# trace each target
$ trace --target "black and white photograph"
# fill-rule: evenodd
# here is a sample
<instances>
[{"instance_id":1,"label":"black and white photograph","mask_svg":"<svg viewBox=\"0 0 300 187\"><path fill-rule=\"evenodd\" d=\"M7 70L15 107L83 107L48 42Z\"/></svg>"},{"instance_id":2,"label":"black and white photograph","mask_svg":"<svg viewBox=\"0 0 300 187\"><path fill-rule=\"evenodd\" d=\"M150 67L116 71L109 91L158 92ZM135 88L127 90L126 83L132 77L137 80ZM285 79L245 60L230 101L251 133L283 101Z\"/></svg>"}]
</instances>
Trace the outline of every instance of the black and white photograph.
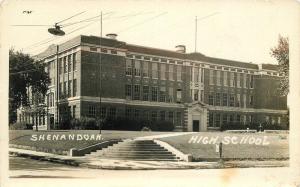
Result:
<instances>
[{"instance_id":1,"label":"black and white photograph","mask_svg":"<svg viewBox=\"0 0 300 187\"><path fill-rule=\"evenodd\" d=\"M65 0L59 1L23 0L3 0L1 4L0 24L1 72L1 135L1 186L85 186L89 185L106 186L283 186L300 187L300 173L295 164L299 158L299 136L298 117L300 106L299 65L300 2L291 0L266 0L224 1L192 0L188 1L104 0Z\"/></svg>"}]
</instances>

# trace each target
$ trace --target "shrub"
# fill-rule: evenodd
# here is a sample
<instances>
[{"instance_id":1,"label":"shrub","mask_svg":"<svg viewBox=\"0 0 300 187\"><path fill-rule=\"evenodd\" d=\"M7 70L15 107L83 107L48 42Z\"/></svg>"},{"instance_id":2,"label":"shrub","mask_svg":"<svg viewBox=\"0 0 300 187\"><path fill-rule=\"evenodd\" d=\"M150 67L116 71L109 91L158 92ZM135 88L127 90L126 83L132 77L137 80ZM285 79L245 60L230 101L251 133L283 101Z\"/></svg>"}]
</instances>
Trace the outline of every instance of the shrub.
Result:
<instances>
[{"instance_id":1,"label":"shrub","mask_svg":"<svg viewBox=\"0 0 300 187\"><path fill-rule=\"evenodd\" d=\"M173 131L174 129L174 124L172 122L166 121L160 121L156 122L156 123L158 131Z\"/></svg>"},{"instance_id":2,"label":"shrub","mask_svg":"<svg viewBox=\"0 0 300 187\"><path fill-rule=\"evenodd\" d=\"M69 119L64 119L66 120L62 120L60 124L60 127L59 128L63 130L66 130L71 129L71 123Z\"/></svg>"},{"instance_id":3,"label":"shrub","mask_svg":"<svg viewBox=\"0 0 300 187\"><path fill-rule=\"evenodd\" d=\"M11 124L9 125L9 129L12 130L32 130L33 128L33 124L31 124L24 122L17 122L13 124Z\"/></svg>"},{"instance_id":4,"label":"shrub","mask_svg":"<svg viewBox=\"0 0 300 187\"><path fill-rule=\"evenodd\" d=\"M81 129L86 130L94 130L98 129L97 124L95 118L83 117L79 119L80 127Z\"/></svg>"},{"instance_id":5,"label":"shrub","mask_svg":"<svg viewBox=\"0 0 300 187\"><path fill-rule=\"evenodd\" d=\"M152 130L148 127L144 126L141 130L142 131L150 131Z\"/></svg>"},{"instance_id":6,"label":"shrub","mask_svg":"<svg viewBox=\"0 0 300 187\"><path fill-rule=\"evenodd\" d=\"M76 119L71 119L70 124L71 124L71 128L74 129L81 129L81 125L80 120Z\"/></svg>"}]
</instances>

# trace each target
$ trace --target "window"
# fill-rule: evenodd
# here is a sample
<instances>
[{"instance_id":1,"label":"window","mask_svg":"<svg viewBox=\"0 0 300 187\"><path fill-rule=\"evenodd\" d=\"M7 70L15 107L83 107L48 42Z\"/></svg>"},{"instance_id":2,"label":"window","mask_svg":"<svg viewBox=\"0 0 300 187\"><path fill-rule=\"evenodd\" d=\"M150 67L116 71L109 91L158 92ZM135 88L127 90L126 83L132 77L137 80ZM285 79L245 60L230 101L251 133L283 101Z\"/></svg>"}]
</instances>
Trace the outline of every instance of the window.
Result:
<instances>
[{"instance_id":1,"label":"window","mask_svg":"<svg viewBox=\"0 0 300 187\"><path fill-rule=\"evenodd\" d=\"M96 113L96 107L94 106L89 106L89 110L88 113L90 117L95 117Z\"/></svg>"},{"instance_id":2,"label":"window","mask_svg":"<svg viewBox=\"0 0 300 187\"><path fill-rule=\"evenodd\" d=\"M254 100L253 102L254 98L251 94L249 102L250 107L251 106L253 106L254 102Z\"/></svg>"},{"instance_id":3,"label":"window","mask_svg":"<svg viewBox=\"0 0 300 187\"><path fill-rule=\"evenodd\" d=\"M168 114L168 118L170 122L173 122L174 120L174 115L173 111L169 111Z\"/></svg>"},{"instance_id":4,"label":"window","mask_svg":"<svg viewBox=\"0 0 300 187\"><path fill-rule=\"evenodd\" d=\"M165 121L166 119L166 112L164 111L160 111L160 119L161 121Z\"/></svg>"},{"instance_id":5,"label":"window","mask_svg":"<svg viewBox=\"0 0 300 187\"><path fill-rule=\"evenodd\" d=\"M101 52L103 53L107 53L108 52L107 49L103 48L101 48Z\"/></svg>"},{"instance_id":6,"label":"window","mask_svg":"<svg viewBox=\"0 0 300 187\"><path fill-rule=\"evenodd\" d=\"M63 74L63 69L64 65L63 62L63 58L60 58L59 61L59 73L62 74Z\"/></svg>"},{"instance_id":7,"label":"window","mask_svg":"<svg viewBox=\"0 0 300 187\"><path fill-rule=\"evenodd\" d=\"M213 93L210 93L209 96L208 101L209 99L209 105L214 105L214 98Z\"/></svg>"},{"instance_id":8,"label":"window","mask_svg":"<svg viewBox=\"0 0 300 187\"><path fill-rule=\"evenodd\" d=\"M163 80L167 79L166 78L166 64L160 64L160 78Z\"/></svg>"},{"instance_id":9,"label":"window","mask_svg":"<svg viewBox=\"0 0 300 187\"><path fill-rule=\"evenodd\" d=\"M126 75L132 75L132 60L128 59L126 59Z\"/></svg>"},{"instance_id":10,"label":"window","mask_svg":"<svg viewBox=\"0 0 300 187\"><path fill-rule=\"evenodd\" d=\"M218 112L215 116L215 125L216 127L220 127L221 117L221 116Z\"/></svg>"},{"instance_id":11,"label":"window","mask_svg":"<svg viewBox=\"0 0 300 187\"><path fill-rule=\"evenodd\" d=\"M203 83L204 79L204 69L201 68L200 70L201 74L200 75L201 79L201 83Z\"/></svg>"},{"instance_id":12,"label":"window","mask_svg":"<svg viewBox=\"0 0 300 187\"><path fill-rule=\"evenodd\" d=\"M174 80L174 75L173 77L174 73L174 65L169 65L169 80Z\"/></svg>"},{"instance_id":13,"label":"window","mask_svg":"<svg viewBox=\"0 0 300 187\"><path fill-rule=\"evenodd\" d=\"M240 94L237 94L236 101L236 107L240 107L240 96L241 98Z\"/></svg>"},{"instance_id":14,"label":"window","mask_svg":"<svg viewBox=\"0 0 300 187\"><path fill-rule=\"evenodd\" d=\"M134 63L134 76L140 76L141 74L141 69L140 71L141 65L141 61L135 60Z\"/></svg>"},{"instance_id":15,"label":"window","mask_svg":"<svg viewBox=\"0 0 300 187\"><path fill-rule=\"evenodd\" d=\"M236 118L236 122L241 122L241 115L239 114L237 114Z\"/></svg>"},{"instance_id":16,"label":"window","mask_svg":"<svg viewBox=\"0 0 300 187\"><path fill-rule=\"evenodd\" d=\"M126 108L125 113L125 117L127 118L131 118L132 114L132 109L130 108Z\"/></svg>"},{"instance_id":17,"label":"window","mask_svg":"<svg viewBox=\"0 0 300 187\"><path fill-rule=\"evenodd\" d=\"M240 77L241 74L239 73L235 74L237 75L237 87L241 88L239 87L241 87L241 83L240 79L241 75Z\"/></svg>"},{"instance_id":18,"label":"window","mask_svg":"<svg viewBox=\"0 0 300 187\"><path fill-rule=\"evenodd\" d=\"M177 81L182 81L182 66L178 66L176 67L177 71Z\"/></svg>"},{"instance_id":19,"label":"window","mask_svg":"<svg viewBox=\"0 0 300 187\"><path fill-rule=\"evenodd\" d=\"M144 101L148 101L149 99L149 86L143 86L143 99Z\"/></svg>"},{"instance_id":20,"label":"window","mask_svg":"<svg viewBox=\"0 0 300 187\"><path fill-rule=\"evenodd\" d=\"M253 88L254 83L253 82L253 75L250 75L250 88Z\"/></svg>"},{"instance_id":21,"label":"window","mask_svg":"<svg viewBox=\"0 0 300 187\"><path fill-rule=\"evenodd\" d=\"M234 94L230 94L229 102L229 106L234 107L235 106L235 102L234 104L235 100Z\"/></svg>"},{"instance_id":22,"label":"window","mask_svg":"<svg viewBox=\"0 0 300 187\"><path fill-rule=\"evenodd\" d=\"M134 112L134 117L135 119L139 119L140 115L140 111L137 109L135 109Z\"/></svg>"},{"instance_id":23,"label":"window","mask_svg":"<svg viewBox=\"0 0 300 187\"><path fill-rule=\"evenodd\" d=\"M131 88L132 90L131 85L125 85L125 93L126 99L131 99L131 97L132 93L130 92L132 92Z\"/></svg>"},{"instance_id":24,"label":"window","mask_svg":"<svg viewBox=\"0 0 300 187\"><path fill-rule=\"evenodd\" d=\"M214 84L214 70L209 70L209 84L212 85Z\"/></svg>"},{"instance_id":25,"label":"window","mask_svg":"<svg viewBox=\"0 0 300 187\"><path fill-rule=\"evenodd\" d=\"M152 78L153 78L157 79L158 77L158 64L156 63L152 63Z\"/></svg>"},{"instance_id":26,"label":"window","mask_svg":"<svg viewBox=\"0 0 300 187\"><path fill-rule=\"evenodd\" d=\"M72 113L72 117L75 118L76 118L76 105L74 105L72 111L73 109Z\"/></svg>"},{"instance_id":27,"label":"window","mask_svg":"<svg viewBox=\"0 0 300 187\"><path fill-rule=\"evenodd\" d=\"M229 116L229 120L232 124L234 121L234 116L235 115L231 114Z\"/></svg>"},{"instance_id":28,"label":"window","mask_svg":"<svg viewBox=\"0 0 300 187\"><path fill-rule=\"evenodd\" d=\"M194 92L194 101L198 101L199 99L199 90L195 89Z\"/></svg>"},{"instance_id":29,"label":"window","mask_svg":"<svg viewBox=\"0 0 300 187\"><path fill-rule=\"evenodd\" d=\"M243 74L243 87L246 88L247 88L247 74L245 74L247 73Z\"/></svg>"},{"instance_id":30,"label":"window","mask_svg":"<svg viewBox=\"0 0 300 187\"><path fill-rule=\"evenodd\" d=\"M195 67L197 68L194 68L194 82L199 82L199 68Z\"/></svg>"},{"instance_id":31,"label":"window","mask_svg":"<svg viewBox=\"0 0 300 187\"><path fill-rule=\"evenodd\" d=\"M228 94L227 93L223 93L223 103L222 101L223 105L224 106L228 106Z\"/></svg>"},{"instance_id":32,"label":"window","mask_svg":"<svg viewBox=\"0 0 300 187\"><path fill-rule=\"evenodd\" d=\"M63 83L59 83L59 97L62 98L63 98Z\"/></svg>"},{"instance_id":33,"label":"window","mask_svg":"<svg viewBox=\"0 0 300 187\"><path fill-rule=\"evenodd\" d=\"M76 53L73 53L73 59L72 57L73 63L73 71L76 71L76 67L77 69L76 65L77 61L76 60Z\"/></svg>"},{"instance_id":34,"label":"window","mask_svg":"<svg viewBox=\"0 0 300 187\"><path fill-rule=\"evenodd\" d=\"M227 73L225 70L223 73L223 84L224 86L228 86L228 82Z\"/></svg>"},{"instance_id":35,"label":"window","mask_svg":"<svg viewBox=\"0 0 300 187\"><path fill-rule=\"evenodd\" d=\"M182 123L182 119L181 112L176 112L176 122L178 126L181 126ZM172 122L173 122L173 121L172 120Z\"/></svg>"},{"instance_id":36,"label":"window","mask_svg":"<svg viewBox=\"0 0 300 187\"><path fill-rule=\"evenodd\" d=\"M101 118L104 119L106 118L106 108L105 107L101 107Z\"/></svg>"},{"instance_id":37,"label":"window","mask_svg":"<svg viewBox=\"0 0 300 187\"><path fill-rule=\"evenodd\" d=\"M143 77L149 77L149 72L148 74L149 70L149 66L148 68L149 65L148 62L144 61L143 64Z\"/></svg>"},{"instance_id":38,"label":"window","mask_svg":"<svg viewBox=\"0 0 300 187\"><path fill-rule=\"evenodd\" d=\"M223 125L227 124L228 120L227 118L228 118L227 114L223 114L222 123Z\"/></svg>"},{"instance_id":39,"label":"window","mask_svg":"<svg viewBox=\"0 0 300 187\"><path fill-rule=\"evenodd\" d=\"M216 73L217 81L217 85L220 86L221 84L221 71L216 71L217 75Z\"/></svg>"},{"instance_id":40,"label":"window","mask_svg":"<svg viewBox=\"0 0 300 187\"><path fill-rule=\"evenodd\" d=\"M235 85L235 76L233 72L231 72L230 75L230 87L234 87Z\"/></svg>"},{"instance_id":41,"label":"window","mask_svg":"<svg viewBox=\"0 0 300 187\"><path fill-rule=\"evenodd\" d=\"M251 124L253 120L253 116L251 115L249 115L249 121Z\"/></svg>"},{"instance_id":42,"label":"window","mask_svg":"<svg viewBox=\"0 0 300 187\"><path fill-rule=\"evenodd\" d=\"M213 113L209 113L209 127L213 127L214 125L214 117Z\"/></svg>"},{"instance_id":43,"label":"window","mask_svg":"<svg viewBox=\"0 0 300 187\"><path fill-rule=\"evenodd\" d=\"M182 92L180 88L177 88L177 92L176 99L178 103L181 103L182 96Z\"/></svg>"},{"instance_id":44,"label":"window","mask_svg":"<svg viewBox=\"0 0 300 187\"><path fill-rule=\"evenodd\" d=\"M247 106L246 102L247 104L247 97L246 99L247 95L243 95L243 107L246 108Z\"/></svg>"},{"instance_id":45,"label":"window","mask_svg":"<svg viewBox=\"0 0 300 187\"><path fill-rule=\"evenodd\" d=\"M116 117L116 108L109 108L107 117L110 119L115 119Z\"/></svg>"},{"instance_id":46,"label":"window","mask_svg":"<svg viewBox=\"0 0 300 187\"><path fill-rule=\"evenodd\" d=\"M166 88L164 87L160 87L160 95L159 93L160 97L159 101L161 102L165 102L166 100Z\"/></svg>"},{"instance_id":47,"label":"window","mask_svg":"<svg viewBox=\"0 0 300 187\"><path fill-rule=\"evenodd\" d=\"M204 91L202 90L200 90L200 100L203 101L204 95Z\"/></svg>"},{"instance_id":48,"label":"window","mask_svg":"<svg viewBox=\"0 0 300 187\"><path fill-rule=\"evenodd\" d=\"M139 100L140 98L140 85L134 85L134 95L133 99L135 100Z\"/></svg>"},{"instance_id":49,"label":"window","mask_svg":"<svg viewBox=\"0 0 300 187\"><path fill-rule=\"evenodd\" d=\"M111 50L111 54L117 54L117 51L115 50Z\"/></svg>"},{"instance_id":50,"label":"window","mask_svg":"<svg viewBox=\"0 0 300 187\"><path fill-rule=\"evenodd\" d=\"M65 81L64 84L64 95L63 93L64 97L65 98L68 94L67 85L67 81Z\"/></svg>"},{"instance_id":51,"label":"window","mask_svg":"<svg viewBox=\"0 0 300 187\"><path fill-rule=\"evenodd\" d=\"M152 87L151 100L153 101L157 101L158 99L158 87Z\"/></svg>"},{"instance_id":52,"label":"window","mask_svg":"<svg viewBox=\"0 0 300 187\"><path fill-rule=\"evenodd\" d=\"M68 97L69 97L73 96L71 94L72 84L72 80L68 81Z\"/></svg>"},{"instance_id":53,"label":"window","mask_svg":"<svg viewBox=\"0 0 300 187\"><path fill-rule=\"evenodd\" d=\"M142 119L149 120L149 112L147 110L143 110L141 116L142 114L141 118L142 116Z\"/></svg>"},{"instance_id":54,"label":"window","mask_svg":"<svg viewBox=\"0 0 300 187\"><path fill-rule=\"evenodd\" d=\"M221 93L216 93L216 99L215 104L216 106L220 106L221 104Z\"/></svg>"},{"instance_id":55,"label":"window","mask_svg":"<svg viewBox=\"0 0 300 187\"><path fill-rule=\"evenodd\" d=\"M95 47L90 47L90 51L97 51L97 48Z\"/></svg>"},{"instance_id":56,"label":"window","mask_svg":"<svg viewBox=\"0 0 300 187\"><path fill-rule=\"evenodd\" d=\"M169 102L173 102L174 98L174 91L173 87L169 87L168 90L168 100Z\"/></svg>"},{"instance_id":57,"label":"window","mask_svg":"<svg viewBox=\"0 0 300 187\"><path fill-rule=\"evenodd\" d=\"M247 116L246 115L242 115L243 120L243 124L246 124L246 120Z\"/></svg>"},{"instance_id":58,"label":"window","mask_svg":"<svg viewBox=\"0 0 300 187\"><path fill-rule=\"evenodd\" d=\"M64 64L64 73L67 73L68 69L67 70L68 66L67 61L67 57L65 57L63 58Z\"/></svg>"},{"instance_id":59,"label":"window","mask_svg":"<svg viewBox=\"0 0 300 187\"><path fill-rule=\"evenodd\" d=\"M71 72L72 64L72 58L71 60L72 56L73 55L68 55L68 72Z\"/></svg>"},{"instance_id":60,"label":"window","mask_svg":"<svg viewBox=\"0 0 300 187\"><path fill-rule=\"evenodd\" d=\"M77 94L77 79L74 79L73 82L73 96L74 98Z\"/></svg>"},{"instance_id":61,"label":"window","mask_svg":"<svg viewBox=\"0 0 300 187\"><path fill-rule=\"evenodd\" d=\"M279 115L277 123L280 124L281 124L281 117Z\"/></svg>"},{"instance_id":62,"label":"window","mask_svg":"<svg viewBox=\"0 0 300 187\"><path fill-rule=\"evenodd\" d=\"M156 121L157 119L157 112L156 111L152 111L151 114L151 121Z\"/></svg>"}]
</instances>

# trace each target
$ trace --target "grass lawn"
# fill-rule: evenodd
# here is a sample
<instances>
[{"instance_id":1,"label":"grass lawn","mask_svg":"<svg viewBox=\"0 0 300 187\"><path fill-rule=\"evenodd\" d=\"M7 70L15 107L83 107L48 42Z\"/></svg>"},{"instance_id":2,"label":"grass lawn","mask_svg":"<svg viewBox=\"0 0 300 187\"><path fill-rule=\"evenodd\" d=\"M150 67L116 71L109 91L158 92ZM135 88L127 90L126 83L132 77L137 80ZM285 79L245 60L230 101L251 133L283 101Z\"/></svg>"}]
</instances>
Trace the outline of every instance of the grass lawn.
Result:
<instances>
[{"instance_id":1,"label":"grass lawn","mask_svg":"<svg viewBox=\"0 0 300 187\"><path fill-rule=\"evenodd\" d=\"M167 133L168 132L156 132L134 131L114 131L102 130L102 136L103 140L99 141L100 140L65 140L53 141L49 140L39 141L34 141L30 140L33 134L37 135L44 134L46 135L51 134L59 135L80 134L82 135L87 134L97 134L100 132L97 130L80 130L58 131L43 131L21 130L9 130L9 143L12 144L27 146L38 148L39 151L51 150L55 149L57 153L65 151L69 151L71 148L75 148L80 149L103 141L115 139L124 139L137 137L155 135ZM64 153L59 153L62 154Z\"/></svg>"},{"instance_id":2,"label":"grass lawn","mask_svg":"<svg viewBox=\"0 0 300 187\"><path fill-rule=\"evenodd\" d=\"M209 138L218 136L220 141L225 139L222 139L226 136L231 137L235 136L239 143L241 139L246 136L253 137L257 139L263 139L264 136L267 136L267 140L269 143L269 145L258 145L246 143L240 144L233 144L231 143L227 145L223 145L223 158L228 159L287 159L289 156L289 147L288 134L257 134L259 133L251 134L253 133L246 134L213 132L198 132L200 133L171 137L161 138L160 140L168 143L181 151L186 154L192 154L194 160L207 160L219 158L219 154L216 150L216 145L206 143L202 141L197 142L193 143L189 143L192 136L197 136L199 141L200 136Z\"/></svg>"}]
</instances>

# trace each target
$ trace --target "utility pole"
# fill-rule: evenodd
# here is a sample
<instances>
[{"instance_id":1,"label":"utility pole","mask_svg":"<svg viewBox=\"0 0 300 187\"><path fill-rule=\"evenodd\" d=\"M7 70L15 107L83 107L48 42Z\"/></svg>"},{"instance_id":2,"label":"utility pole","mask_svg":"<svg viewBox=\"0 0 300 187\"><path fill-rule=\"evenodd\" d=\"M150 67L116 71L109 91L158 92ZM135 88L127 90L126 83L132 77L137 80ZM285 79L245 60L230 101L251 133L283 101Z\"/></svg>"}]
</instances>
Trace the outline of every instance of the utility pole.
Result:
<instances>
[{"instance_id":1,"label":"utility pole","mask_svg":"<svg viewBox=\"0 0 300 187\"><path fill-rule=\"evenodd\" d=\"M195 54L197 51L197 17L196 15L195 22Z\"/></svg>"},{"instance_id":2,"label":"utility pole","mask_svg":"<svg viewBox=\"0 0 300 187\"><path fill-rule=\"evenodd\" d=\"M197 15L195 18L195 52L197 52L197 25L198 21L206 19L217 14L219 14L219 12L215 12L215 13L202 17L201 17L198 19Z\"/></svg>"},{"instance_id":3,"label":"utility pole","mask_svg":"<svg viewBox=\"0 0 300 187\"><path fill-rule=\"evenodd\" d=\"M102 91L102 57L101 52L102 54L101 48L102 32L102 12L101 10L100 23L100 32L99 47L100 51L99 58L99 132L101 135L102 121L102 115L101 117L102 113L101 109L102 105L101 107L102 101L101 102L102 93L101 95Z\"/></svg>"}]
</instances>

